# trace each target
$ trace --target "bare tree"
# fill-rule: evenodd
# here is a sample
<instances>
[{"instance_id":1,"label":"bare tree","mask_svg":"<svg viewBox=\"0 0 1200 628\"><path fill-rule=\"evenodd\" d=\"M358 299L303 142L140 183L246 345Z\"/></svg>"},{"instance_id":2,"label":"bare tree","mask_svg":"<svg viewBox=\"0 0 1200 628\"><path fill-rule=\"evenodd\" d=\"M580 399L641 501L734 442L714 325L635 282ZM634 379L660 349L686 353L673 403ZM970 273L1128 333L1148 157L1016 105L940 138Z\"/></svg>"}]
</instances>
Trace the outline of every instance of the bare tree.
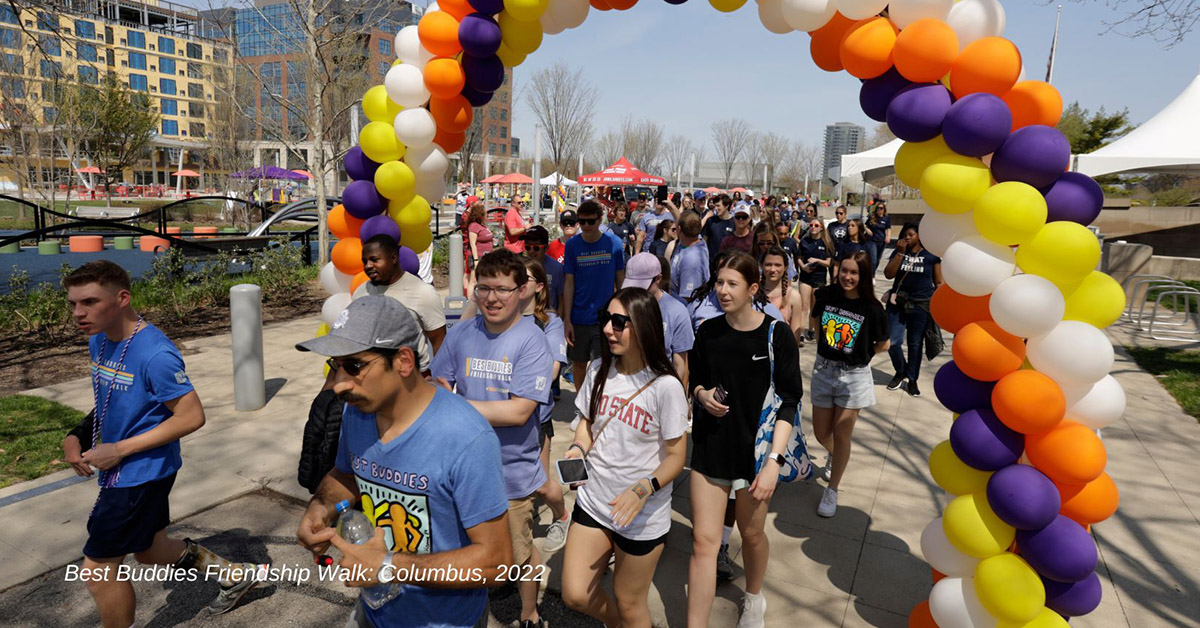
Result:
<instances>
[{"instance_id":1,"label":"bare tree","mask_svg":"<svg viewBox=\"0 0 1200 628\"><path fill-rule=\"evenodd\" d=\"M483 134L483 108L475 108L471 124L465 132L463 145L458 152L459 158L459 169L457 179L461 181L471 181L471 169L477 154L482 146Z\"/></svg>"},{"instance_id":2,"label":"bare tree","mask_svg":"<svg viewBox=\"0 0 1200 628\"><path fill-rule=\"evenodd\" d=\"M723 167L724 179L723 187L728 187L733 173L734 166L746 151L753 135L753 131L749 123L743 119L737 118L730 118L713 123L711 127L713 144L718 162Z\"/></svg>"},{"instance_id":3,"label":"bare tree","mask_svg":"<svg viewBox=\"0 0 1200 628\"><path fill-rule=\"evenodd\" d=\"M673 135L666 141L663 153L664 164L667 170L666 174L668 178L675 177L680 183L689 172L691 164L691 158L695 150L692 141L679 135Z\"/></svg>"},{"instance_id":4,"label":"bare tree","mask_svg":"<svg viewBox=\"0 0 1200 628\"><path fill-rule=\"evenodd\" d=\"M595 87L583 78L582 68L571 72L565 64L558 63L537 73L530 80L526 100L541 126L548 144L548 158L556 172L561 176L583 151L592 134L591 120L599 94Z\"/></svg>"},{"instance_id":5,"label":"bare tree","mask_svg":"<svg viewBox=\"0 0 1200 628\"><path fill-rule=\"evenodd\" d=\"M753 186L755 178L761 170L761 165L763 162L763 133L752 132L745 151L743 160L746 173L746 182L747 186Z\"/></svg>"},{"instance_id":6,"label":"bare tree","mask_svg":"<svg viewBox=\"0 0 1200 628\"><path fill-rule=\"evenodd\" d=\"M1113 22L1106 22L1108 29L1131 37L1150 36L1168 48L1182 42L1200 21L1200 0L1105 0L1105 4L1113 9L1120 9L1126 12L1124 16Z\"/></svg>"},{"instance_id":7,"label":"bare tree","mask_svg":"<svg viewBox=\"0 0 1200 628\"><path fill-rule=\"evenodd\" d=\"M621 135L624 156L636 166L646 172L653 172L658 169L658 164L664 145L664 130L661 124L649 119L635 119L631 116L626 116L622 122Z\"/></svg>"},{"instance_id":8,"label":"bare tree","mask_svg":"<svg viewBox=\"0 0 1200 628\"><path fill-rule=\"evenodd\" d=\"M608 131L592 142L589 153L591 160L598 164L597 170L607 167L617 161L622 156L624 148L621 136L613 131Z\"/></svg>"},{"instance_id":9,"label":"bare tree","mask_svg":"<svg viewBox=\"0 0 1200 628\"><path fill-rule=\"evenodd\" d=\"M208 147L207 153L208 163L213 169L233 173L250 169L254 164L252 145L256 131L256 123L242 112L243 100L252 98L258 85L244 68L237 66L231 76L226 71L212 77L216 90L216 101L210 109L206 124ZM250 199L253 189L258 183L256 179L227 177L225 183L227 193L238 198ZM245 204L233 204L227 218L234 224L248 230L252 227L249 206Z\"/></svg>"},{"instance_id":10,"label":"bare tree","mask_svg":"<svg viewBox=\"0 0 1200 628\"><path fill-rule=\"evenodd\" d=\"M889 127L886 123L879 123L873 130L871 134L866 140L864 150L881 146L897 138L891 131Z\"/></svg>"},{"instance_id":11,"label":"bare tree","mask_svg":"<svg viewBox=\"0 0 1200 628\"><path fill-rule=\"evenodd\" d=\"M763 161L768 167L771 174L769 183L764 180L764 193L770 194L770 188L778 185L779 174L783 170L786 157L790 147L789 141L781 135L771 132L760 136L760 147Z\"/></svg>"},{"instance_id":12,"label":"bare tree","mask_svg":"<svg viewBox=\"0 0 1200 628\"><path fill-rule=\"evenodd\" d=\"M791 144L784 160L783 174L780 178L780 183L785 184L794 189L808 191L806 185L819 179L822 156L820 150L814 145L798 142Z\"/></svg>"}]
</instances>

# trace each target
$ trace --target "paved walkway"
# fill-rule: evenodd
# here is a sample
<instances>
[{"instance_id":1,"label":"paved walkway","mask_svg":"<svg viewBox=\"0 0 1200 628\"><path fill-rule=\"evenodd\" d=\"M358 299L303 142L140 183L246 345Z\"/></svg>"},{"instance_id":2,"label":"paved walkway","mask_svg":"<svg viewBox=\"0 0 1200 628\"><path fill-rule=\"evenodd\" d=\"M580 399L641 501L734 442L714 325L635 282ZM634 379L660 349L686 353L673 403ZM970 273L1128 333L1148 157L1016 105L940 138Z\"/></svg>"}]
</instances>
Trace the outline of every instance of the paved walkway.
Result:
<instances>
[{"instance_id":1,"label":"paved walkway","mask_svg":"<svg viewBox=\"0 0 1200 628\"><path fill-rule=\"evenodd\" d=\"M821 488L815 484L786 485L774 497L767 525L772 557L767 577L768 625L904 627L909 609L927 596L932 582L919 548L919 533L946 503L946 497L927 475L926 453L949 434L950 416L932 397L932 375L945 357L923 369L924 398L877 388L878 403L860 418L851 466L843 483L839 515L827 521L814 515ZM1105 430L1110 472L1123 491L1121 511L1094 529L1100 547L1105 598L1097 612L1071 622L1075 626L1200 626L1200 486L1194 481L1196 452L1200 452L1200 423L1185 414L1156 381L1119 352L1115 373L1130 397L1126 418ZM315 319L273 325L264 331L270 402L262 410L243 414L233 410L229 335L184 342L185 361L208 412L208 425L183 443L185 462L171 499L176 526L221 530L239 526L248 544L244 558L278 564L299 560L289 543L298 512L295 507L265 507L262 499L239 500L254 512L255 526L213 519L212 512L231 512L226 502L264 488L304 500L309 496L294 482L300 437L310 401L321 380L319 358L295 352L293 343L309 338L318 324ZM0 611L48 586L63 592L63 614L77 619L59 624L57 613L18 616L20 626L86 625L95 618L83 586L62 586L60 568L80 559L85 520L96 491L92 482L74 482L69 471L0 490L0 565ZM674 525L650 595L657 626L684 626L685 589L690 537L687 473L675 485ZM302 599L269 593L288 590L282 584L219 620L221 626L258 626L264 623L263 609L280 605L280 620L305 626L340 625L342 598L323 593ZM90 408L92 395L86 378L30 392L82 409ZM711 626L734 626L742 581L719 587ZM572 393L564 391L556 417L555 453L565 450ZM892 374L886 358L876 359L876 381L883 384ZM551 557L551 588L557 588L561 555ZM595 625L577 618L562 616L552 626ZM145 602L142 617L165 611L160 603ZM158 595L181 585L148 585ZM801 352L806 373L811 366L812 349ZM247 532L275 535L260 542ZM177 621L155 619L151 625L176 625ZM57 488L31 496L40 486Z\"/></svg>"}]
</instances>

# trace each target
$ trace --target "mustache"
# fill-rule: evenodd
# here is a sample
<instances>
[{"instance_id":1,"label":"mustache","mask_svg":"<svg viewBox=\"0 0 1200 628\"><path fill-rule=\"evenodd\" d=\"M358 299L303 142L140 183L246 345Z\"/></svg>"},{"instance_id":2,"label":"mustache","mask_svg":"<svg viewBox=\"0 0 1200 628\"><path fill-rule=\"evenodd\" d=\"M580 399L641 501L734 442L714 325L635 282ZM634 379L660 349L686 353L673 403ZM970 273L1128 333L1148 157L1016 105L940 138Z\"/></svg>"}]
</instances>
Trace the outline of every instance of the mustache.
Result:
<instances>
[{"instance_id":1,"label":"mustache","mask_svg":"<svg viewBox=\"0 0 1200 628\"><path fill-rule=\"evenodd\" d=\"M346 403L353 404L357 402L362 402L367 400L363 397L347 393L343 393L336 395L341 402Z\"/></svg>"}]
</instances>

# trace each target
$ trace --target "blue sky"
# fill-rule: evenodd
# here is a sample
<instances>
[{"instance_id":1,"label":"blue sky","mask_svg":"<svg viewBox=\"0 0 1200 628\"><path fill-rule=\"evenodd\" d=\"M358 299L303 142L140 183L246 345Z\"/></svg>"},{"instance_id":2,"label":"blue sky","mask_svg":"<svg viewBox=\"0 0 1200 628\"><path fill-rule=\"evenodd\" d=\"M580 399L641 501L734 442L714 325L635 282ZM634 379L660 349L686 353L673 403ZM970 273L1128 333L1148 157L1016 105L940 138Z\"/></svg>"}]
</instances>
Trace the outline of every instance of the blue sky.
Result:
<instances>
[{"instance_id":1,"label":"blue sky","mask_svg":"<svg viewBox=\"0 0 1200 628\"><path fill-rule=\"evenodd\" d=\"M844 73L825 73L814 66L808 52L808 34L773 35L760 24L754 0L732 14L719 13L704 0L673 6L659 0L643 0L626 12L592 10L582 26L544 39L543 45L515 70L514 135L522 139L524 153L532 155L534 119L521 94L522 82L540 69L561 61L573 68L583 68L585 77L600 86L594 125L598 134L617 127L626 114L663 121L668 135L677 133L711 147L711 123L732 116L745 118L759 131L774 131L792 139L820 145L825 124L848 119L873 129L876 123L863 116L857 102L859 81ZM1093 0L1083 3L1065 2L1053 82L1068 103L1077 100L1086 108L1129 109L1133 122L1145 121L1174 98L1195 77L1200 66L1200 31L1169 50L1149 37L1132 38L1104 31L1123 14ZM1028 78L1044 78L1057 5L1022 0L1005 2L1007 23L1006 34L1023 52Z\"/></svg>"}]
</instances>

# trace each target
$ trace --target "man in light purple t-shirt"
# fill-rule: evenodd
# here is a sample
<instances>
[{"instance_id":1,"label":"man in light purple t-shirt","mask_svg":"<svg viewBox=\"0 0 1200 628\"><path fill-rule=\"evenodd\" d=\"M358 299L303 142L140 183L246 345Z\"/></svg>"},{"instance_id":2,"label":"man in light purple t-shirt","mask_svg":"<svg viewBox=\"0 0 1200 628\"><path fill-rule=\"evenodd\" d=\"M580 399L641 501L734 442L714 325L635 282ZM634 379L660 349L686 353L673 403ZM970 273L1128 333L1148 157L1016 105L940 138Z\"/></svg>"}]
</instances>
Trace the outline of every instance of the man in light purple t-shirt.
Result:
<instances>
[{"instance_id":1,"label":"man in light purple t-shirt","mask_svg":"<svg viewBox=\"0 0 1200 628\"><path fill-rule=\"evenodd\" d=\"M500 441L504 476L509 505L508 518L512 540L514 565L528 565L536 574L542 559L532 542L533 494L548 480L539 458L540 451L538 406L551 400L550 384L553 362L551 347L541 329L530 319L522 316L522 301L528 297L527 272L520 256L501 248L485 255L476 267L475 299L481 315L451 328L431 365L432 376L443 386L465 397L492 425ZM541 625L536 605L539 582L531 578L518 583L521 600L520 624Z\"/></svg>"},{"instance_id":2,"label":"man in light purple t-shirt","mask_svg":"<svg viewBox=\"0 0 1200 628\"><path fill-rule=\"evenodd\" d=\"M669 273L669 266L665 259L648 252L635 255L628 262L622 288L635 287L647 289L658 302L664 325L664 339L668 355L671 359L680 380L686 385L688 376L687 355L694 343L694 335L688 310L679 300L663 291L661 286L664 273Z\"/></svg>"}]
</instances>

